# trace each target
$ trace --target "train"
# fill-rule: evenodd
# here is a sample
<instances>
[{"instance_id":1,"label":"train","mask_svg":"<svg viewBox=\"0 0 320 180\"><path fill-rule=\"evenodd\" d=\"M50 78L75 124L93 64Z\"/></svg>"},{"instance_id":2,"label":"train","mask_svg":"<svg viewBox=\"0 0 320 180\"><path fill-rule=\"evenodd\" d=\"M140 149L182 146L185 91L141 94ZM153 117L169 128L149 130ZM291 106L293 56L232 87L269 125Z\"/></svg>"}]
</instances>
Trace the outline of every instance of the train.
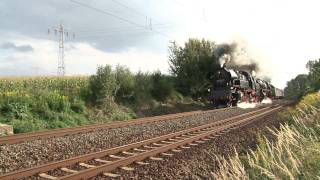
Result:
<instances>
[{"instance_id":1,"label":"train","mask_svg":"<svg viewBox=\"0 0 320 180\"><path fill-rule=\"evenodd\" d=\"M209 99L216 108L222 107L226 107L237 106L237 104L242 102L255 103L262 102L265 98L274 99L280 99L284 97L284 91L275 87L270 83L262 79L254 77L250 72L241 70L237 70L229 68L224 64L220 69L215 72L211 79L212 86L208 89L210 93Z\"/></svg>"}]
</instances>

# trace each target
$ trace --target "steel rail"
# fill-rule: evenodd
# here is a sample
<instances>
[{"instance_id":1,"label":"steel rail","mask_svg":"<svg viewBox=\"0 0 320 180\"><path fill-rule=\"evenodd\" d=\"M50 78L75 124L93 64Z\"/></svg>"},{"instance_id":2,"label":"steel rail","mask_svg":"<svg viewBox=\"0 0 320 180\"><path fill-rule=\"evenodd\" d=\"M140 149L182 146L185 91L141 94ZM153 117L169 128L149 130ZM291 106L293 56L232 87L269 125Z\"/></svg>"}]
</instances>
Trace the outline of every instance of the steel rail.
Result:
<instances>
[{"instance_id":1,"label":"steel rail","mask_svg":"<svg viewBox=\"0 0 320 180\"><path fill-rule=\"evenodd\" d=\"M165 145L161 147L150 150L146 152L140 153L136 155L131 156L115 161L91 168L71 174L66 176L60 177L58 177L58 179L65 180L72 180L85 179L96 176L104 172L109 172L118 168L121 167L137 162L141 161L147 158L155 156L161 153L166 152L171 150L182 146L210 136L217 133L230 128L235 128L236 126L241 127L241 125L245 125L247 121L257 118L275 111L275 109L279 108L272 109L257 115L252 116L231 124L212 129L208 132L205 132L201 134L193 136L172 144Z\"/></svg>"},{"instance_id":2,"label":"steel rail","mask_svg":"<svg viewBox=\"0 0 320 180\"><path fill-rule=\"evenodd\" d=\"M143 146L152 144L157 142L161 144L161 141L167 141L171 139L181 139L176 142L162 147L157 147L163 149L152 151L147 151L144 153L140 153L136 155L128 157L130 159L128 160L121 159L110 163L104 164L102 169L99 166L75 173L62 178L74 178L79 179L79 177L88 177L82 173L85 172L89 175L95 174L97 172L101 173L103 168L103 172L107 171L111 171L117 167L127 165L132 163L138 161L142 160L151 155L155 155L161 152L165 152L171 149L196 141L195 139L202 139L206 137L210 134L211 135L233 127L241 125L244 122L243 117L247 121L257 118L275 111L281 108L282 106L274 108L268 107L264 108L251 112L240 115L215 122L188 129L154 138L130 144L109 149L102 151L80 156L64 160L42 165L36 167L25 169L0 176L0 179L15 179L32 176L52 170L73 165L79 163L101 158L119 153L120 153L138 148L143 148ZM188 136L193 139L188 140ZM90 171L94 169L94 173ZM78 173L82 175L77 176ZM60 179L61 177L57 177Z\"/></svg>"},{"instance_id":3,"label":"steel rail","mask_svg":"<svg viewBox=\"0 0 320 180\"><path fill-rule=\"evenodd\" d=\"M174 120L180 118L198 115L214 112L224 111L225 110L229 110L230 108L225 109L219 109L204 111L195 111L180 113L149 117L141 118L133 120L126 121L124 122L118 121L110 123L89 125L82 126L70 128L66 128L50 130L43 131L31 133L23 133L14 135L4 136L0 136L0 145L8 144L12 144L40 139L48 138L53 137L60 137L74 134L92 132L92 131L108 129L118 128L142 124L152 123L164 121Z\"/></svg>"}]
</instances>

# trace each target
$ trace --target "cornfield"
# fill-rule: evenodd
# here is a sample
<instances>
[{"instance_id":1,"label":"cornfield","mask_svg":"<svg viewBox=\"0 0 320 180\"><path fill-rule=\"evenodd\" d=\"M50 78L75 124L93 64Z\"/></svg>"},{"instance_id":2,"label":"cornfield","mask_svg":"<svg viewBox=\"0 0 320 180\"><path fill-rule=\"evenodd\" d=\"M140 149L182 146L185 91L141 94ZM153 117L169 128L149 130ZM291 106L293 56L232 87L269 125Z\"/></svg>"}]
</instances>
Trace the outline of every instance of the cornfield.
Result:
<instances>
[{"instance_id":1,"label":"cornfield","mask_svg":"<svg viewBox=\"0 0 320 180\"><path fill-rule=\"evenodd\" d=\"M16 77L0 78L0 95L6 95L25 94L29 94L40 90L51 91L56 91L60 94L70 96L80 96L81 90L87 88L88 84L88 77L84 76L75 76L71 77L24 77L20 78Z\"/></svg>"}]
</instances>

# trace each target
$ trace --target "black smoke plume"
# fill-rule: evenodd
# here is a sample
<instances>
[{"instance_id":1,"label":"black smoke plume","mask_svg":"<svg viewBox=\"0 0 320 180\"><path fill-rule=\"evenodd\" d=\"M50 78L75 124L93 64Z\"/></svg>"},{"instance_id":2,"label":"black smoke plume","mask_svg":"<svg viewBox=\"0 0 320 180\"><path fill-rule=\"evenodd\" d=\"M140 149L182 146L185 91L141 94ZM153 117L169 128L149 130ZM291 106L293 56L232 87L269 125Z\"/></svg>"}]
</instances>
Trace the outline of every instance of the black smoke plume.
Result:
<instances>
[{"instance_id":1,"label":"black smoke plume","mask_svg":"<svg viewBox=\"0 0 320 180\"><path fill-rule=\"evenodd\" d=\"M251 73L254 71L257 72L259 71L259 64L255 61L249 57L247 52L244 48L238 49L239 45L235 43L231 43L233 44L221 44L216 47L213 53L216 62L220 62L219 63L221 67L225 65L228 68L234 69L236 70L247 71ZM243 59L246 58L248 59Z\"/></svg>"},{"instance_id":2,"label":"black smoke plume","mask_svg":"<svg viewBox=\"0 0 320 180\"><path fill-rule=\"evenodd\" d=\"M235 50L237 46L234 42L233 44L223 44L217 45L217 46L214 51L214 57L219 60L223 55L232 55Z\"/></svg>"}]
</instances>

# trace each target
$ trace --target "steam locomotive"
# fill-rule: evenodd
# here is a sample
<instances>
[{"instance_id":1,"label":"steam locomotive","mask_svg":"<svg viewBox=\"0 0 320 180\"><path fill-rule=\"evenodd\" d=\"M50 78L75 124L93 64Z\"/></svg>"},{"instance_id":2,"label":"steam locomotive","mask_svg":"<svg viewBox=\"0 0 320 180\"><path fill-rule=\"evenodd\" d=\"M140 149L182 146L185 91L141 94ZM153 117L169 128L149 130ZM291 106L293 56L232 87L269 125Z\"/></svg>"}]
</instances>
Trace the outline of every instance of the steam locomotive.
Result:
<instances>
[{"instance_id":1,"label":"steam locomotive","mask_svg":"<svg viewBox=\"0 0 320 180\"><path fill-rule=\"evenodd\" d=\"M224 64L213 76L211 79L212 83L212 87L208 90L212 93L210 93L210 100L215 107L224 107L237 106L238 103L243 102L260 102L266 98L275 99L284 97L284 92L279 89L274 87L273 85L266 81L258 78L253 77L252 74L246 71L237 71L233 69L228 69Z\"/></svg>"}]
</instances>

